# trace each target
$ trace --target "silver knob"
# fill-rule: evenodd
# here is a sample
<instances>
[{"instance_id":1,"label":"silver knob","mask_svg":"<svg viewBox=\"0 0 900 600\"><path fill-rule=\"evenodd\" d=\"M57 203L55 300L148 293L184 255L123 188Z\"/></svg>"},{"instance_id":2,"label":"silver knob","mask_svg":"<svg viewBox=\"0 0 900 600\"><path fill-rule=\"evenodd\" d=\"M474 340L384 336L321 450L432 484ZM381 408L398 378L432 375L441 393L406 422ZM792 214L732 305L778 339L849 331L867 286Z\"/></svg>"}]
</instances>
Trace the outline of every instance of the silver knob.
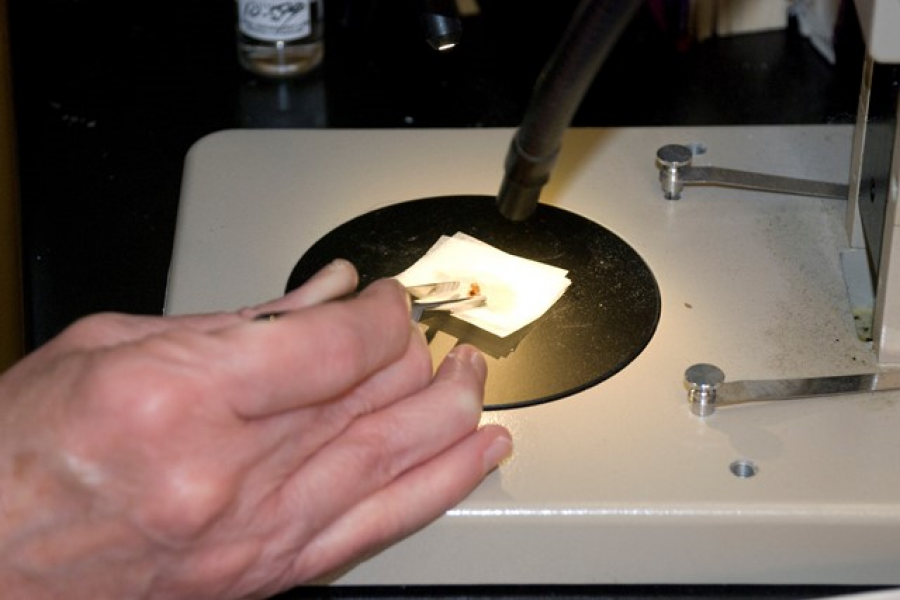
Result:
<instances>
[{"instance_id":1,"label":"silver knob","mask_svg":"<svg viewBox=\"0 0 900 600\"><path fill-rule=\"evenodd\" d=\"M714 365L702 363L693 365L685 371L685 382L688 389L688 396L691 412L699 417L705 417L714 413L718 386L725 382L725 375L723 371Z\"/></svg>"},{"instance_id":2,"label":"silver knob","mask_svg":"<svg viewBox=\"0 0 900 600\"><path fill-rule=\"evenodd\" d=\"M665 198L669 200L679 200L684 185L680 170L690 165L694 154L688 147L677 144L669 144L659 148L657 152L657 162L660 168L659 178Z\"/></svg>"},{"instance_id":3,"label":"silver knob","mask_svg":"<svg viewBox=\"0 0 900 600\"><path fill-rule=\"evenodd\" d=\"M660 165L672 168L678 168L690 165L693 155L692 151L686 146L678 144L669 144L659 148L657 152L657 159Z\"/></svg>"}]
</instances>

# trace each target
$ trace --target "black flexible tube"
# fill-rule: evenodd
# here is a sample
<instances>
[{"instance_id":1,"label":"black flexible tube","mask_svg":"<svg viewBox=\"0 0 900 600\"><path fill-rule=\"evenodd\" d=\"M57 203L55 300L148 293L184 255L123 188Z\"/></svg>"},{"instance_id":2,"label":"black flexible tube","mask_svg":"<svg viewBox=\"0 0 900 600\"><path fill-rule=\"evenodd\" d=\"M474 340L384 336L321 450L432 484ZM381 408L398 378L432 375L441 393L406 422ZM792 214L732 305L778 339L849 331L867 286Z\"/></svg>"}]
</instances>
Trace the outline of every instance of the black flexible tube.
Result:
<instances>
[{"instance_id":1,"label":"black flexible tube","mask_svg":"<svg viewBox=\"0 0 900 600\"><path fill-rule=\"evenodd\" d=\"M543 186L547 183L561 147L563 136L597 73L640 5L640 0L582 0L577 7L562 39L538 78L523 120L511 144L506 160L506 171L497 199L498 209L508 220L519 221L528 218L536 209Z\"/></svg>"},{"instance_id":2,"label":"black flexible tube","mask_svg":"<svg viewBox=\"0 0 900 600\"><path fill-rule=\"evenodd\" d=\"M454 47L459 43L462 33L462 25L455 0L419 0L419 14L425 33L426 40L433 49L443 51Z\"/></svg>"}]
</instances>

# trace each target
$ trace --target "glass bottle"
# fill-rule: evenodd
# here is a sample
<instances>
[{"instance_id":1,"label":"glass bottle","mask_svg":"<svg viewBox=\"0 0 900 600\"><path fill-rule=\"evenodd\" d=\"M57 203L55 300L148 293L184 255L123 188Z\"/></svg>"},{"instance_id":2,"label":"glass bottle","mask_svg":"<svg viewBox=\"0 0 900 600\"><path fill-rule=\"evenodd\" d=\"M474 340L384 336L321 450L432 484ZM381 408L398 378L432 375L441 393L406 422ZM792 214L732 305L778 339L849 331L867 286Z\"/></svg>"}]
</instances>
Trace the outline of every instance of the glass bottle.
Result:
<instances>
[{"instance_id":1,"label":"glass bottle","mask_svg":"<svg viewBox=\"0 0 900 600\"><path fill-rule=\"evenodd\" d=\"M323 0L237 0L237 46L239 62L246 70L259 75L277 78L285 78L303 75L315 69L322 61L324 55L323 16Z\"/></svg>"}]
</instances>

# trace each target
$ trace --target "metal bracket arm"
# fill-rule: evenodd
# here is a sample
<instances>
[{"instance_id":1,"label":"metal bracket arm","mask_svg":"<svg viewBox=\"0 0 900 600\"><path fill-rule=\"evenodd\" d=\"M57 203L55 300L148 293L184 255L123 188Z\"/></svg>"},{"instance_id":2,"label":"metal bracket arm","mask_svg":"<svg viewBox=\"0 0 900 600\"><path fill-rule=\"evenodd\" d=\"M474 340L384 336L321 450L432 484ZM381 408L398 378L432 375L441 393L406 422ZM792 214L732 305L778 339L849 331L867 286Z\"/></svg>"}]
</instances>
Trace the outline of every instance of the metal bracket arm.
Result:
<instances>
[{"instance_id":1,"label":"metal bracket arm","mask_svg":"<svg viewBox=\"0 0 900 600\"><path fill-rule=\"evenodd\" d=\"M752 172L711 166L691 166L693 152L687 146L671 144L661 147L657 152L657 161L661 186L666 199L673 200L679 199L684 185L715 185L787 194L840 199L847 199L849 189L848 185Z\"/></svg>"},{"instance_id":2,"label":"metal bracket arm","mask_svg":"<svg viewBox=\"0 0 900 600\"><path fill-rule=\"evenodd\" d=\"M724 372L716 366L708 364L695 364L685 371L685 384L688 390L688 399L692 413L703 418L715 412L716 407L752 402L782 400L900 390L900 371L778 380L750 380L726 382Z\"/></svg>"}]
</instances>

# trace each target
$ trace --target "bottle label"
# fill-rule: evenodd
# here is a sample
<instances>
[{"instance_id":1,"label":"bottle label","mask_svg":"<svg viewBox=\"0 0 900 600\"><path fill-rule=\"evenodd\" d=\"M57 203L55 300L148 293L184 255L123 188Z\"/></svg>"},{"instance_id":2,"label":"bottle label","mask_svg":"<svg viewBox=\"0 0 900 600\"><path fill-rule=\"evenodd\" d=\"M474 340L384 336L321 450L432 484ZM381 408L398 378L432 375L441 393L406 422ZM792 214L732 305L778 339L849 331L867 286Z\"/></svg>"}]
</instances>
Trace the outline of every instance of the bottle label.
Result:
<instances>
[{"instance_id":1,"label":"bottle label","mask_svg":"<svg viewBox=\"0 0 900 600\"><path fill-rule=\"evenodd\" d=\"M312 16L310 8L311 1L303 0L238 0L238 8L239 30L246 35L263 41L293 41L309 36L312 32Z\"/></svg>"}]
</instances>

